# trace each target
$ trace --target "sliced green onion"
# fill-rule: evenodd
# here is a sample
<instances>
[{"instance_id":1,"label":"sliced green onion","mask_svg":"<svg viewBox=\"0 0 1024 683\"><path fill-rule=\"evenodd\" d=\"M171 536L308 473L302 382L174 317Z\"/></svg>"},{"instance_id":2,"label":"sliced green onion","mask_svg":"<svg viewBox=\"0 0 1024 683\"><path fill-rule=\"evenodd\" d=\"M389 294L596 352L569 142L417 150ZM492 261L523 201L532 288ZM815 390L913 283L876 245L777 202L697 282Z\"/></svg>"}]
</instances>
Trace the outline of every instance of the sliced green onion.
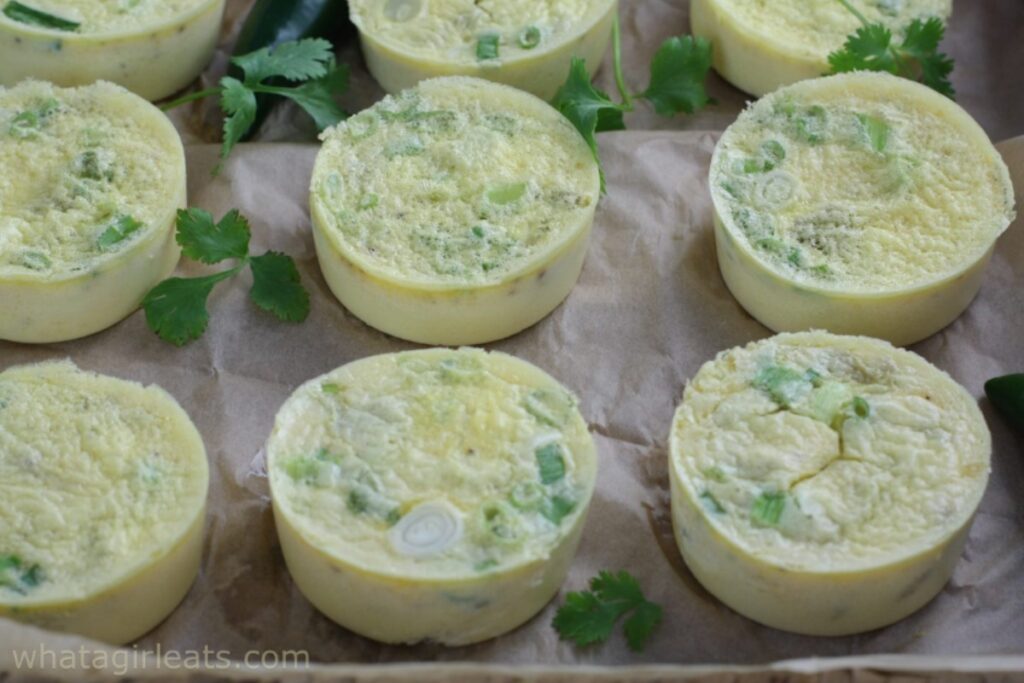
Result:
<instances>
[{"instance_id":1,"label":"sliced green onion","mask_svg":"<svg viewBox=\"0 0 1024 683\"><path fill-rule=\"evenodd\" d=\"M401 554L412 557L427 557L440 554L458 542L463 534L463 524L461 514L452 506L446 502L428 502L420 505L406 513L397 524L392 527L389 533L389 540L392 547Z\"/></svg>"},{"instance_id":2,"label":"sliced green onion","mask_svg":"<svg viewBox=\"0 0 1024 683\"><path fill-rule=\"evenodd\" d=\"M535 26L530 26L525 28L519 33L517 41L520 47L524 49L534 49L541 41L541 31Z\"/></svg>"},{"instance_id":3,"label":"sliced green onion","mask_svg":"<svg viewBox=\"0 0 1024 683\"><path fill-rule=\"evenodd\" d=\"M545 499L545 493L543 488L535 482L531 481L519 483L511 492L509 496L510 502L518 509L525 511L535 510L539 508Z\"/></svg>"},{"instance_id":4,"label":"sliced green onion","mask_svg":"<svg viewBox=\"0 0 1024 683\"><path fill-rule=\"evenodd\" d=\"M565 462L562 447L557 443L549 443L535 450L541 483L545 485L549 485L557 482L563 479L566 473Z\"/></svg>"},{"instance_id":5,"label":"sliced green onion","mask_svg":"<svg viewBox=\"0 0 1024 683\"><path fill-rule=\"evenodd\" d=\"M130 215L120 215L112 221L99 237L97 241L98 248L102 251L109 251L117 245L145 226Z\"/></svg>"},{"instance_id":6,"label":"sliced green onion","mask_svg":"<svg viewBox=\"0 0 1024 683\"><path fill-rule=\"evenodd\" d=\"M705 491L700 494L700 498L706 509L717 514L722 514L726 512L725 508L720 503L710 491Z\"/></svg>"},{"instance_id":7,"label":"sliced green onion","mask_svg":"<svg viewBox=\"0 0 1024 683\"><path fill-rule=\"evenodd\" d=\"M489 189L487 193L487 198L489 202L498 205L507 205L519 200L526 193L527 185L523 182L500 185Z\"/></svg>"},{"instance_id":8,"label":"sliced green onion","mask_svg":"<svg viewBox=\"0 0 1024 683\"><path fill-rule=\"evenodd\" d=\"M863 398L859 396L853 398L851 405L853 412L858 418L865 419L871 415L871 408L869 403Z\"/></svg>"},{"instance_id":9,"label":"sliced green onion","mask_svg":"<svg viewBox=\"0 0 1024 683\"><path fill-rule=\"evenodd\" d=\"M20 258L23 266L32 270L40 271L48 269L52 266L52 260L46 255L37 251L29 251L23 253Z\"/></svg>"},{"instance_id":10,"label":"sliced green onion","mask_svg":"<svg viewBox=\"0 0 1024 683\"><path fill-rule=\"evenodd\" d=\"M884 121L878 118L866 115L857 115L871 146L875 151L880 153L884 152L887 146L891 130L890 126Z\"/></svg>"},{"instance_id":11,"label":"sliced green onion","mask_svg":"<svg viewBox=\"0 0 1024 683\"><path fill-rule=\"evenodd\" d=\"M62 31L75 31L80 27L81 23L67 19L30 7L16 0L11 0L5 6L3 10L4 15L13 20L25 24Z\"/></svg>"},{"instance_id":12,"label":"sliced green onion","mask_svg":"<svg viewBox=\"0 0 1024 683\"><path fill-rule=\"evenodd\" d=\"M773 492L771 493L762 493L754 502L751 512L751 517L754 522L763 526L775 526L779 521L786 505L786 493Z\"/></svg>"},{"instance_id":13,"label":"sliced green onion","mask_svg":"<svg viewBox=\"0 0 1024 683\"><path fill-rule=\"evenodd\" d=\"M341 392L341 388L338 384L332 383L325 383L320 386L324 394L338 394Z\"/></svg>"},{"instance_id":14,"label":"sliced green onion","mask_svg":"<svg viewBox=\"0 0 1024 683\"><path fill-rule=\"evenodd\" d=\"M564 496L556 495L547 501L542 508L541 513L544 517L554 524L559 525L564 518L573 512L576 506L576 502Z\"/></svg>"},{"instance_id":15,"label":"sliced green onion","mask_svg":"<svg viewBox=\"0 0 1024 683\"><path fill-rule=\"evenodd\" d=\"M490 33L479 36L476 48L477 59L481 61L494 60L499 58L499 52L500 36L495 33Z\"/></svg>"}]
</instances>

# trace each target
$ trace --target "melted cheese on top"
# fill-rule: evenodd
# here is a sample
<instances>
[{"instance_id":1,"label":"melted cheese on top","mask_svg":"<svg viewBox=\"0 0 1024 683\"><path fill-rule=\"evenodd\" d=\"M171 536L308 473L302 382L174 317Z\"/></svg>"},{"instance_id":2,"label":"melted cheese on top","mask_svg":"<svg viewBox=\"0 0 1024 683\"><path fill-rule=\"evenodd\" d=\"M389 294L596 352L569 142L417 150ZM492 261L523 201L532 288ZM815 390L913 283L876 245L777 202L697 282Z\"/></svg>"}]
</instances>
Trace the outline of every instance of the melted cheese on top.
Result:
<instances>
[{"instance_id":1,"label":"melted cheese on top","mask_svg":"<svg viewBox=\"0 0 1024 683\"><path fill-rule=\"evenodd\" d=\"M208 478L205 450L192 423L169 395L159 389L81 371L68 361L12 368L0 374L0 538L0 603L19 605L85 598L107 589L168 550L196 520L204 505Z\"/></svg>"},{"instance_id":2,"label":"melted cheese on top","mask_svg":"<svg viewBox=\"0 0 1024 683\"><path fill-rule=\"evenodd\" d=\"M592 154L580 135L560 113L533 96L502 85L472 78L442 78L429 81L379 103L325 133L312 180L313 201L320 204L329 234L342 249L369 269L388 277L430 285L496 284L536 265L545 253L553 253L580 234L599 195L599 173Z\"/></svg>"},{"instance_id":3,"label":"melted cheese on top","mask_svg":"<svg viewBox=\"0 0 1024 683\"><path fill-rule=\"evenodd\" d=\"M98 34L148 29L182 16L209 4L210 0L21 0L22 4L45 13L81 24L74 33L85 34ZM0 25L7 24L12 26L28 27L0 13ZM32 26L33 30L39 30L38 26ZM7 4L5 0L0 6Z\"/></svg>"},{"instance_id":4,"label":"melted cheese on top","mask_svg":"<svg viewBox=\"0 0 1024 683\"><path fill-rule=\"evenodd\" d=\"M0 273L46 278L88 270L115 257L156 230L167 230L184 176L184 159L180 138L160 111L144 100L113 84L102 82L86 87L63 89L39 81L27 81L11 89L0 88Z\"/></svg>"},{"instance_id":5,"label":"melted cheese on top","mask_svg":"<svg viewBox=\"0 0 1024 683\"><path fill-rule=\"evenodd\" d=\"M916 355L877 340L816 333L782 335L723 353L701 369L687 388L673 428L675 469L711 524L738 546L766 561L795 570L841 570L869 566L926 549L963 525L973 514L987 483L991 443L985 422L972 397L951 378Z\"/></svg>"},{"instance_id":6,"label":"melted cheese on top","mask_svg":"<svg viewBox=\"0 0 1024 683\"><path fill-rule=\"evenodd\" d=\"M714 0L715 4L749 34L759 37L780 51L826 62L828 54L841 48L849 35L861 27L860 20L835 0ZM900 36L903 29L914 19L926 19L931 17L948 18L952 12L952 0L850 0L851 4L871 23L881 23Z\"/></svg>"},{"instance_id":7,"label":"melted cheese on top","mask_svg":"<svg viewBox=\"0 0 1024 683\"><path fill-rule=\"evenodd\" d=\"M498 63L533 54L564 43L584 33L593 26L608 8L612 0L349 0L352 21L365 33L406 52L428 58L442 59L449 63L472 65L488 62ZM480 39L498 39L497 59L482 60L477 51Z\"/></svg>"},{"instance_id":8,"label":"melted cheese on top","mask_svg":"<svg viewBox=\"0 0 1024 683\"><path fill-rule=\"evenodd\" d=\"M784 88L752 104L722 136L710 174L715 205L733 237L745 243L763 264L801 283L828 290L870 293L917 286L940 280L979 260L1013 219L1013 191L1006 166L978 126L957 105L926 87L885 74L858 73L811 80Z\"/></svg>"},{"instance_id":9,"label":"melted cheese on top","mask_svg":"<svg viewBox=\"0 0 1024 683\"><path fill-rule=\"evenodd\" d=\"M301 387L280 410L268 447L268 470L275 502L309 542L341 560L378 573L421 578L471 577L549 556L586 508L594 485L596 464L592 441L572 395L544 373L510 356L470 349L434 350L376 356L343 367ZM424 510L438 511L450 535L434 551L421 556L393 538L415 520L422 524ZM424 527L419 530L429 535L440 531Z\"/></svg>"}]
</instances>

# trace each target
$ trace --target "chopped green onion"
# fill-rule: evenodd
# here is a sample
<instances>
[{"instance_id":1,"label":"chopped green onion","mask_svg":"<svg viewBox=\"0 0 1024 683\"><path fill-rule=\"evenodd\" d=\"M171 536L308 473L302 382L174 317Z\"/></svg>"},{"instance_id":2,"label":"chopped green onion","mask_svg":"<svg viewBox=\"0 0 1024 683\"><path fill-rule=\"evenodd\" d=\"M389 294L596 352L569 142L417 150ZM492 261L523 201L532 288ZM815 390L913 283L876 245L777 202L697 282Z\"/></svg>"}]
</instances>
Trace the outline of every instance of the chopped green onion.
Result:
<instances>
[{"instance_id":1,"label":"chopped green onion","mask_svg":"<svg viewBox=\"0 0 1024 683\"><path fill-rule=\"evenodd\" d=\"M556 443L550 443L536 450L535 453L538 465L541 483L545 485L549 485L557 482L564 478L566 473L564 457L562 449L560 445Z\"/></svg>"},{"instance_id":2,"label":"chopped green onion","mask_svg":"<svg viewBox=\"0 0 1024 683\"><path fill-rule=\"evenodd\" d=\"M539 45L541 38L541 31L535 26L529 26L521 31L518 36L518 43L521 48L526 49L532 49Z\"/></svg>"},{"instance_id":3,"label":"chopped green onion","mask_svg":"<svg viewBox=\"0 0 1024 683\"><path fill-rule=\"evenodd\" d=\"M757 374L751 385L769 394L776 403L785 408L789 407L811 388L811 384L806 375L786 367L773 365L762 368Z\"/></svg>"},{"instance_id":4,"label":"chopped green onion","mask_svg":"<svg viewBox=\"0 0 1024 683\"><path fill-rule=\"evenodd\" d=\"M487 199L492 203L498 205L505 205L510 204L522 198L526 191L527 187L526 183L521 182L501 185L491 188L487 193Z\"/></svg>"},{"instance_id":5,"label":"chopped green onion","mask_svg":"<svg viewBox=\"0 0 1024 683\"><path fill-rule=\"evenodd\" d=\"M338 384L332 383L325 383L320 386L324 394L338 394L341 392L341 388Z\"/></svg>"},{"instance_id":6,"label":"chopped green onion","mask_svg":"<svg viewBox=\"0 0 1024 683\"><path fill-rule=\"evenodd\" d=\"M880 153L884 152L887 146L891 130L890 126L884 121L878 118L866 115L857 115L871 146L875 151Z\"/></svg>"},{"instance_id":7,"label":"chopped green onion","mask_svg":"<svg viewBox=\"0 0 1024 683\"><path fill-rule=\"evenodd\" d=\"M375 194L365 194L360 199L357 208L361 211L369 210L375 207L379 204L379 196Z\"/></svg>"},{"instance_id":8,"label":"chopped green onion","mask_svg":"<svg viewBox=\"0 0 1024 683\"><path fill-rule=\"evenodd\" d=\"M112 221L100 236L97 241L98 248L102 251L108 251L145 226L130 215L120 215Z\"/></svg>"},{"instance_id":9,"label":"chopped green onion","mask_svg":"<svg viewBox=\"0 0 1024 683\"><path fill-rule=\"evenodd\" d=\"M720 483L725 483L728 479L727 474L720 467L715 466L702 470L702 474L710 480Z\"/></svg>"},{"instance_id":10,"label":"chopped green onion","mask_svg":"<svg viewBox=\"0 0 1024 683\"><path fill-rule=\"evenodd\" d=\"M511 492L509 498L513 506L521 510L527 511L539 508L544 501L545 497L544 489L534 481L520 482Z\"/></svg>"},{"instance_id":11,"label":"chopped green onion","mask_svg":"<svg viewBox=\"0 0 1024 683\"><path fill-rule=\"evenodd\" d=\"M710 491L705 491L700 494L700 497L706 509L717 514L722 514L726 512L724 508Z\"/></svg>"},{"instance_id":12,"label":"chopped green onion","mask_svg":"<svg viewBox=\"0 0 1024 683\"><path fill-rule=\"evenodd\" d=\"M518 514L509 506L502 502L492 502L484 506L481 511L485 528L499 543L510 544L518 542L522 536L522 526Z\"/></svg>"},{"instance_id":13,"label":"chopped green onion","mask_svg":"<svg viewBox=\"0 0 1024 683\"><path fill-rule=\"evenodd\" d=\"M478 225L473 227L471 231L474 236L478 238L482 238L486 235L483 227Z\"/></svg>"},{"instance_id":14,"label":"chopped green onion","mask_svg":"<svg viewBox=\"0 0 1024 683\"><path fill-rule=\"evenodd\" d=\"M46 270L52 266L52 262L48 256L38 251L28 251L21 254L21 263L24 267L38 271Z\"/></svg>"},{"instance_id":15,"label":"chopped green onion","mask_svg":"<svg viewBox=\"0 0 1024 683\"><path fill-rule=\"evenodd\" d=\"M778 523L784 510L786 503L786 493L773 492L771 493L762 493L754 502L751 512L751 516L754 522L764 526L773 526Z\"/></svg>"},{"instance_id":16,"label":"chopped green onion","mask_svg":"<svg viewBox=\"0 0 1024 683\"><path fill-rule=\"evenodd\" d=\"M576 506L576 502L562 496L554 496L546 502L541 511L543 516L555 525L559 525L564 518L573 512Z\"/></svg>"},{"instance_id":17,"label":"chopped green onion","mask_svg":"<svg viewBox=\"0 0 1024 683\"><path fill-rule=\"evenodd\" d=\"M499 51L500 35L493 33L480 35L476 48L476 55L478 60L482 61L499 59Z\"/></svg>"},{"instance_id":18,"label":"chopped green onion","mask_svg":"<svg viewBox=\"0 0 1024 683\"><path fill-rule=\"evenodd\" d=\"M526 398L524 404L526 411L541 423L555 427L561 427L568 421L574 405L572 397L563 392L550 389L539 389L530 393Z\"/></svg>"},{"instance_id":19,"label":"chopped green onion","mask_svg":"<svg viewBox=\"0 0 1024 683\"><path fill-rule=\"evenodd\" d=\"M80 27L81 23L67 19L30 7L16 0L11 0L5 6L3 10L4 15L13 20L25 24L62 31L75 31Z\"/></svg>"}]
</instances>

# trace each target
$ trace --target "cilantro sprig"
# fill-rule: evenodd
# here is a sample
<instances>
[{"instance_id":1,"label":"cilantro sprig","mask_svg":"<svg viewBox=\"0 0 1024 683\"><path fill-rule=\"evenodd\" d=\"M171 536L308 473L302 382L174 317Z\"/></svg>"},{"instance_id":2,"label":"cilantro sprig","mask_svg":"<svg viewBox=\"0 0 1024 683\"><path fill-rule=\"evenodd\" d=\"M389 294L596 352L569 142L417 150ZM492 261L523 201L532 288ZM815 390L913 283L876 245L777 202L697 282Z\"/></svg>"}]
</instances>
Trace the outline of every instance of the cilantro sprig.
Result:
<instances>
[{"instance_id":1,"label":"cilantro sprig","mask_svg":"<svg viewBox=\"0 0 1024 683\"><path fill-rule=\"evenodd\" d=\"M295 102L310 115L321 130L334 125L345 118L345 114L335 102L333 96L347 90L349 75L347 67L336 63L331 43L322 39L309 38L282 43L274 48L265 47L248 54L232 58L232 62L242 70L242 80L229 76L223 77L217 87L194 92L161 106L166 111L193 101L213 96L220 96L220 106L226 115L223 127L222 159L226 159L234 147L251 128L256 119L258 104L256 94L276 95L287 98ZM296 84L291 86L273 85L271 79L282 79Z\"/></svg>"},{"instance_id":2,"label":"cilantro sprig","mask_svg":"<svg viewBox=\"0 0 1024 683\"><path fill-rule=\"evenodd\" d=\"M589 582L590 591L574 592L567 594L566 602L557 612L553 624L561 639L583 646L605 641L609 638L617 622L623 617L630 614L623 627L628 645L632 651L642 651L654 630L662 621L663 611L660 606L647 600L637 580L625 570L617 573L602 571Z\"/></svg>"},{"instance_id":3,"label":"cilantro sprig","mask_svg":"<svg viewBox=\"0 0 1024 683\"><path fill-rule=\"evenodd\" d=\"M174 277L163 281L147 294L143 302L147 324L161 339L178 346L182 346L202 336L209 323L208 298L217 284L233 277L249 266L254 281L249 296L258 307L287 322L303 322L310 312L310 296L303 286L297 267L291 257L277 252L268 252L260 256L250 256L249 249L251 232L246 218L237 210L230 211L217 223L206 210L192 208L177 212L176 238L185 256L205 264L214 264L229 260L237 261L233 267L211 275L191 278Z\"/></svg>"},{"instance_id":4,"label":"cilantro sprig","mask_svg":"<svg viewBox=\"0 0 1024 683\"><path fill-rule=\"evenodd\" d=\"M828 58L832 74L860 70L883 71L919 82L954 100L955 92L949 77L954 68L954 60L937 49L945 34L945 25L941 19L934 17L925 20L915 19L904 28L902 41L896 42L893 32L881 23L872 23L847 0L837 0L861 22L862 26L849 36L841 50L831 53Z\"/></svg>"},{"instance_id":5,"label":"cilantro sprig","mask_svg":"<svg viewBox=\"0 0 1024 683\"><path fill-rule=\"evenodd\" d=\"M705 39L686 35L670 38L661 45L652 60L650 81L647 88L640 93L632 94L625 81L622 65L621 42L621 31L617 17L613 26L613 60L616 85L621 101L616 103L610 96L593 85L584 60L575 57L572 61L568 78L551 103L580 131L600 165L596 133L625 129L624 114L635 110L635 100L643 99L652 104L658 114L669 117L682 113L692 114L713 101L706 92L705 81L712 62L711 43ZM602 192L604 189L604 178L602 170Z\"/></svg>"}]
</instances>

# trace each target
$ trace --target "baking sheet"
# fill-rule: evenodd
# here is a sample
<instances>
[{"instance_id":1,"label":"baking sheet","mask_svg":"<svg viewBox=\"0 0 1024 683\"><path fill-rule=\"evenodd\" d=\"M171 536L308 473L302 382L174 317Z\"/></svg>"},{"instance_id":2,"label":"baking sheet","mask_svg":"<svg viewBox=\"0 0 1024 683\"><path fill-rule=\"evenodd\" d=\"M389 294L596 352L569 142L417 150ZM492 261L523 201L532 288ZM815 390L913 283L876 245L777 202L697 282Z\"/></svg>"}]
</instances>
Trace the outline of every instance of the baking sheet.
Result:
<instances>
[{"instance_id":1,"label":"baking sheet","mask_svg":"<svg viewBox=\"0 0 1024 683\"><path fill-rule=\"evenodd\" d=\"M1024 134L1024 97L1019 89L1020 74L1024 72L1024 0L954 0L954 12L943 47L957 62L952 78L961 105L977 119L994 141ZM647 86L651 58L663 40L689 31L689 0L620 0L620 15L623 34L623 64L627 82L637 91ZM637 111L626 116L630 130L725 130L750 98L711 72L706 86L717 103L692 116L669 118L658 116L646 103L639 103ZM351 88L340 100L347 111L358 112L382 98L383 92L367 71L354 37L340 43L339 61L351 66ZM304 114L287 102L278 108L255 137L263 141L314 141L315 129ZM173 115L187 141L219 141L220 116L214 103L206 102L176 111ZM201 87L216 83L222 74L240 22L254 0L228 0L221 50L203 77ZM616 92L609 59L596 80L608 93Z\"/></svg>"},{"instance_id":2,"label":"baking sheet","mask_svg":"<svg viewBox=\"0 0 1024 683\"><path fill-rule=\"evenodd\" d=\"M210 178L216 147L189 148L190 202L219 214L237 206L253 223L255 249L279 249L295 255L312 298L312 315L302 326L277 322L248 303L246 276L219 287L211 298L212 322L205 337L180 351L154 337L139 313L105 333L77 342L47 346L0 344L2 366L69 356L85 368L164 386L184 405L204 436L212 467L209 524L202 573L184 603L138 647L182 651L211 648L241 659L250 650L303 650L317 663L475 662L508 665L754 664L795 658L893 653L932 655L1024 655L1024 516L1019 502L1024 480L1021 440L981 401L996 441L992 478L964 555L948 588L923 611L885 630L848 638L812 638L787 634L754 624L724 607L700 588L681 562L670 531L666 443L672 414L687 379L720 350L770 334L741 310L725 288L715 262L706 174L716 136L710 133L626 132L603 137L602 151L609 180L582 278L568 300L547 319L516 337L490 346L534 362L577 391L600 450L599 484L583 541L565 589L580 589L599 569L627 569L638 576L649 596L666 607L666 618L644 654L631 653L620 636L599 647L581 649L559 642L550 626L555 603L519 631L467 648L384 646L355 636L319 615L295 588L286 571L272 524L262 448L277 409L298 384L354 359L413 347L374 331L348 314L330 295L316 265L306 209L308 179L317 148L309 145L251 145L240 148L217 178ZM1018 221L1000 241L980 296L965 315L945 331L914 347L980 397L985 378L1024 368L1024 296L1024 221ZM0 642L52 642L52 637L0 620ZM1024 137L1004 148L1013 156L1018 187L1024 187Z\"/></svg>"}]
</instances>

